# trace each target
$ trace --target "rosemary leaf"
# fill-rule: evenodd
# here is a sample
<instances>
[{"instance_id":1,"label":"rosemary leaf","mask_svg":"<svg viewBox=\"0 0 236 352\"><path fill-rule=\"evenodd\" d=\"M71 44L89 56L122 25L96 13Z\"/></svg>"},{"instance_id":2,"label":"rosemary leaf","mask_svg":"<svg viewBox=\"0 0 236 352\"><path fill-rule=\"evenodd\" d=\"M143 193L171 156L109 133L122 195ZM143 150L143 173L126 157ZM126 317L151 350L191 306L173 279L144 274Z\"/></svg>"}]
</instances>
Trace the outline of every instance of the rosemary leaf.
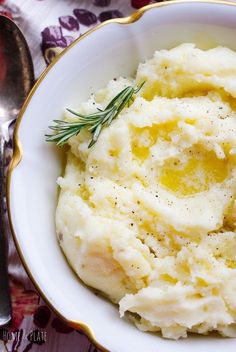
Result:
<instances>
[{"instance_id":1,"label":"rosemary leaf","mask_svg":"<svg viewBox=\"0 0 236 352\"><path fill-rule=\"evenodd\" d=\"M113 98L104 110L99 109L95 112L91 114L85 115L74 111L70 109L67 109L69 112L78 117L78 121L74 122L70 122L61 120L54 120L54 125L49 127L54 133L45 135L47 142L55 142L59 146L61 146L68 142L71 137L79 134L82 129L86 129L90 131L92 135L92 138L88 146L89 149L96 143L101 132L104 126L109 126L112 122L124 108L133 102L134 98L134 94L138 93L144 84L146 82L142 82L139 86L135 87L129 86L125 88Z\"/></svg>"}]
</instances>

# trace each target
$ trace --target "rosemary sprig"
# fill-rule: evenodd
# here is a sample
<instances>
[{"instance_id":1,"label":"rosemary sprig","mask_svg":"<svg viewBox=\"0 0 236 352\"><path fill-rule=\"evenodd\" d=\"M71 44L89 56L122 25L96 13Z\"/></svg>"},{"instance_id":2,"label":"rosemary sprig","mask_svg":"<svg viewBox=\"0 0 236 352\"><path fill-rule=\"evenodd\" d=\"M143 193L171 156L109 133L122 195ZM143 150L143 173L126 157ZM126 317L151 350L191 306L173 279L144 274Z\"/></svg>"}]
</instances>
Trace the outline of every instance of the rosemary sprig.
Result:
<instances>
[{"instance_id":1,"label":"rosemary sprig","mask_svg":"<svg viewBox=\"0 0 236 352\"><path fill-rule=\"evenodd\" d=\"M92 147L97 141L102 129L105 125L109 126L125 106L129 104L133 99L133 95L139 92L145 82L136 87L129 86L124 89L114 97L104 110L98 109L98 111L94 113L86 115L81 114L71 110L72 109L66 109L71 113L79 117L78 121L74 122L69 122L61 120L54 120L54 125L48 127L55 133L45 135L47 142L55 142L59 146L63 145L73 136L78 135L81 130L85 128L92 133L92 138L89 144L88 148Z\"/></svg>"}]
</instances>

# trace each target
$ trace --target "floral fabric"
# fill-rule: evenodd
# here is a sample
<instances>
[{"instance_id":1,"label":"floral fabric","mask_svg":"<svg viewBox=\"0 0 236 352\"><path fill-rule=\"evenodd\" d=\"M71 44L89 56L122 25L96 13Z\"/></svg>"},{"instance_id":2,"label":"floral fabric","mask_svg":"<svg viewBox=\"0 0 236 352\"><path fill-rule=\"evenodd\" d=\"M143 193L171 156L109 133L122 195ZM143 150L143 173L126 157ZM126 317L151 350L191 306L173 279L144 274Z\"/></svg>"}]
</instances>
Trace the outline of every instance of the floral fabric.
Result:
<instances>
[{"instance_id":1,"label":"floral fabric","mask_svg":"<svg viewBox=\"0 0 236 352\"><path fill-rule=\"evenodd\" d=\"M36 79L55 57L55 56L82 34L93 26L111 18L127 16L136 9L148 4L151 0L24 0L0 0L0 14L10 17L18 24L25 36L30 48L33 59ZM85 335L69 327L56 316L46 305L35 289L23 268L18 256L9 231L9 270L13 312L13 320L11 326L5 329L0 329L0 352L24 352L31 351L68 352L72 351L83 352L94 352L98 351L89 341ZM9 162L12 145L11 140L8 146L8 156L6 164Z\"/></svg>"}]
</instances>

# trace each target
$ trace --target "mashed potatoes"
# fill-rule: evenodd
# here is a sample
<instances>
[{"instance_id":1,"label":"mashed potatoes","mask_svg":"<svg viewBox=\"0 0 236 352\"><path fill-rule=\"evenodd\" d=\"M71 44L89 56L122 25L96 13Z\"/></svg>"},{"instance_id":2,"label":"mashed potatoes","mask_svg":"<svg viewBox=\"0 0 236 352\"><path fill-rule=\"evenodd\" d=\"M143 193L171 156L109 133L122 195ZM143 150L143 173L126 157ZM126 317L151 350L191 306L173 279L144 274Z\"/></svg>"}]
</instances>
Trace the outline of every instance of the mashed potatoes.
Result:
<instances>
[{"instance_id":1,"label":"mashed potatoes","mask_svg":"<svg viewBox=\"0 0 236 352\"><path fill-rule=\"evenodd\" d=\"M220 47L206 51L201 51L191 44L183 44L171 50L156 51L153 58L139 65L135 79L120 78L109 82L107 88L101 90L80 106L80 112L86 114L105 107L115 95L126 86L147 81L131 106L125 108L108 128L104 128L96 144L89 150L88 145L91 135L85 131L69 140L70 147L65 175L58 180L61 189L56 216L57 231L61 246L70 263L81 279L88 285L97 289L119 305L121 317L126 312L139 329L146 331L160 331L164 337L175 339L187 336L187 332L206 333L215 329L224 336L236 337L236 200L236 52ZM72 121L74 117L67 114L66 119Z\"/></svg>"}]
</instances>

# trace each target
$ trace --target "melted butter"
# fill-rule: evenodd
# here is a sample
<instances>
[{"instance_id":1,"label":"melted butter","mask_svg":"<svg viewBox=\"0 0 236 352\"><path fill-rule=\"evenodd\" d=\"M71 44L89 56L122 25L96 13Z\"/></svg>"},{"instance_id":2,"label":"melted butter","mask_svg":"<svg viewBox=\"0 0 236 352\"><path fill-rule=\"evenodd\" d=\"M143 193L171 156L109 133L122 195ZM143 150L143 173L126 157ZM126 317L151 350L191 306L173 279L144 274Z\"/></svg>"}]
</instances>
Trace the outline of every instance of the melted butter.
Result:
<instances>
[{"instance_id":1,"label":"melted butter","mask_svg":"<svg viewBox=\"0 0 236 352\"><path fill-rule=\"evenodd\" d=\"M167 162L165 166L162 168L158 182L163 186L174 192L184 196L190 195L195 193L209 190L210 186L216 183L221 183L225 180L228 175L228 164L227 160L223 159L218 159L214 152L208 152L204 154L190 159L183 166L178 160L174 160Z\"/></svg>"},{"instance_id":2,"label":"melted butter","mask_svg":"<svg viewBox=\"0 0 236 352\"><path fill-rule=\"evenodd\" d=\"M120 152L122 152L118 149L113 149L109 150L109 155L112 157L116 157L116 158L120 156Z\"/></svg>"},{"instance_id":3,"label":"melted butter","mask_svg":"<svg viewBox=\"0 0 236 352\"><path fill-rule=\"evenodd\" d=\"M148 158L149 154L149 149L148 147L140 146L139 146L137 142L133 142L131 147L132 153L134 156L142 161L143 161Z\"/></svg>"},{"instance_id":4,"label":"melted butter","mask_svg":"<svg viewBox=\"0 0 236 352\"><path fill-rule=\"evenodd\" d=\"M143 221L143 222L140 226L141 229L147 234L154 234L155 230L152 223L148 221Z\"/></svg>"},{"instance_id":5,"label":"melted butter","mask_svg":"<svg viewBox=\"0 0 236 352\"><path fill-rule=\"evenodd\" d=\"M161 276L160 274L160 279L168 283L172 284L176 284L178 281L179 280L173 277L168 274L162 274Z\"/></svg>"},{"instance_id":6,"label":"melted butter","mask_svg":"<svg viewBox=\"0 0 236 352\"><path fill-rule=\"evenodd\" d=\"M196 124L195 123L195 120L191 118L186 118L185 121L185 123L192 125Z\"/></svg>"},{"instance_id":7,"label":"melted butter","mask_svg":"<svg viewBox=\"0 0 236 352\"><path fill-rule=\"evenodd\" d=\"M79 188L78 193L81 198L92 208L95 208L95 206L91 200L90 201L91 194L89 189L87 185L85 184L81 184L81 186Z\"/></svg>"},{"instance_id":8,"label":"melted butter","mask_svg":"<svg viewBox=\"0 0 236 352\"><path fill-rule=\"evenodd\" d=\"M83 200L88 201L90 197L90 193L88 187L84 184L83 184L80 186L79 193L80 196Z\"/></svg>"},{"instance_id":9,"label":"melted butter","mask_svg":"<svg viewBox=\"0 0 236 352\"><path fill-rule=\"evenodd\" d=\"M236 267L236 260L228 259L227 258L225 262L227 266L228 267L232 269L235 269Z\"/></svg>"},{"instance_id":10,"label":"melted butter","mask_svg":"<svg viewBox=\"0 0 236 352\"><path fill-rule=\"evenodd\" d=\"M132 127L132 135L131 150L134 156L138 159L142 161L146 160L150 155L150 149L153 145L157 143L158 139L163 139L166 141L171 141L170 133L177 128L177 121L169 121L167 122L158 124L154 124L151 126L146 126L141 128L137 127ZM143 138L145 139L145 145L140 143Z\"/></svg>"},{"instance_id":11,"label":"melted butter","mask_svg":"<svg viewBox=\"0 0 236 352\"><path fill-rule=\"evenodd\" d=\"M162 93L160 85L160 82L156 81L155 81L150 84L149 84L148 88L146 85L146 89L143 89L142 95L146 100L150 101L156 96L160 96L164 95L160 93Z\"/></svg>"},{"instance_id":12,"label":"melted butter","mask_svg":"<svg viewBox=\"0 0 236 352\"><path fill-rule=\"evenodd\" d=\"M208 285L208 284L203 278L199 277L198 278L197 276L196 281L197 286L202 287L207 287Z\"/></svg>"},{"instance_id":13,"label":"melted butter","mask_svg":"<svg viewBox=\"0 0 236 352\"><path fill-rule=\"evenodd\" d=\"M140 128L138 127L132 127L132 136L131 149L134 156L142 161L143 161L149 157L150 151L149 152L150 147L156 143L157 139L158 132L159 126L157 125L151 125L153 126L148 126ZM140 143L140 139L144 137L142 136L146 136L146 141L145 145L141 145Z\"/></svg>"}]
</instances>

